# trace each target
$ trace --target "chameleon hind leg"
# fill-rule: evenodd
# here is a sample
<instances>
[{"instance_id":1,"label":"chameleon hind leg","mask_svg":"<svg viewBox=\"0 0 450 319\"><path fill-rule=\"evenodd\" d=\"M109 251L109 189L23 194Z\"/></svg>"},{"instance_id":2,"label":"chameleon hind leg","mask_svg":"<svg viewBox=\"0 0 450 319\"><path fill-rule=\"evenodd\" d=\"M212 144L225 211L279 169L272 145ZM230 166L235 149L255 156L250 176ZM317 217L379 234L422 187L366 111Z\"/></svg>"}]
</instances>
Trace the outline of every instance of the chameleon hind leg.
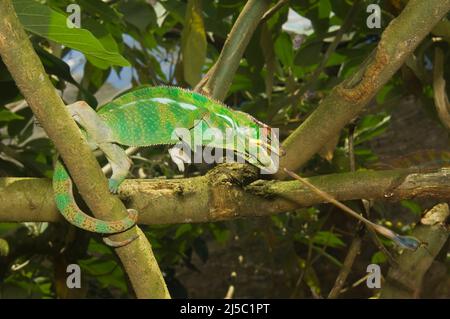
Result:
<instances>
[{"instance_id":1,"label":"chameleon hind leg","mask_svg":"<svg viewBox=\"0 0 450 319\"><path fill-rule=\"evenodd\" d=\"M72 190L72 182L68 173L62 163L58 160L56 163L53 176L53 187L56 205L60 212L68 222L77 227L89 231L104 234L110 234L119 233L129 229L135 225L137 221L138 215L137 211L133 209L128 209L128 216L120 220L114 221L104 221L90 216L84 213L77 205L74 198Z\"/></svg>"}]
</instances>

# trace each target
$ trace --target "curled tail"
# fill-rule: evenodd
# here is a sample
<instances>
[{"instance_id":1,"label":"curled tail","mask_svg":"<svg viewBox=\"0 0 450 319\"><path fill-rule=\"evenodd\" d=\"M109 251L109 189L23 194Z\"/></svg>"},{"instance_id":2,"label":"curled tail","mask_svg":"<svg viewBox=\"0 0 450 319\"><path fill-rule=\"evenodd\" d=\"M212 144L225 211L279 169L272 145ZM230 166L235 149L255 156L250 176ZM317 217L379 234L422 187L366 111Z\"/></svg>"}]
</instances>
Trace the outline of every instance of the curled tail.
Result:
<instances>
[{"instance_id":1,"label":"curled tail","mask_svg":"<svg viewBox=\"0 0 450 319\"><path fill-rule=\"evenodd\" d=\"M58 160L54 168L53 181L53 188L56 205L60 212L68 222L77 227L88 231L105 234L110 234L122 232L130 228L136 224L138 216L137 211L133 209L128 209L128 216L120 220L114 221L105 221L91 217L83 212L77 205L73 196L71 179L68 173L60 161Z\"/></svg>"}]
</instances>

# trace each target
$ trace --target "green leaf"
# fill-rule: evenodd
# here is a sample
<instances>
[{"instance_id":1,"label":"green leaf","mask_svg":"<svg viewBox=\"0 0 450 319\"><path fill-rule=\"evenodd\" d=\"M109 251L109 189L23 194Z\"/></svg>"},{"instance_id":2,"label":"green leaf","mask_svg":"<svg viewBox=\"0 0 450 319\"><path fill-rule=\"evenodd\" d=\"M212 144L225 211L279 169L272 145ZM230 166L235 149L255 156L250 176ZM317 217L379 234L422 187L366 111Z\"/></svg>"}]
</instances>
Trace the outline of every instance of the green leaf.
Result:
<instances>
[{"instance_id":1,"label":"green leaf","mask_svg":"<svg viewBox=\"0 0 450 319\"><path fill-rule=\"evenodd\" d=\"M385 103L391 102L399 99L404 95L403 88L399 85L393 81L390 81L390 82L382 87L377 94L376 97L377 104L382 105Z\"/></svg>"},{"instance_id":2,"label":"green leaf","mask_svg":"<svg viewBox=\"0 0 450 319\"><path fill-rule=\"evenodd\" d=\"M360 144L364 142L372 139L382 134L388 127L390 120L390 116L383 112L379 114L370 114L364 117L358 124L354 134L355 144L356 145Z\"/></svg>"},{"instance_id":3,"label":"green leaf","mask_svg":"<svg viewBox=\"0 0 450 319\"><path fill-rule=\"evenodd\" d=\"M102 286L107 287L114 287L119 289L123 292L127 291L127 287L124 275L121 269L114 260L99 260L91 258L86 260L77 260L83 272L90 276L94 277L100 282Z\"/></svg>"},{"instance_id":4,"label":"green leaf","mask_svg":"<svg viewBox=\"0 0 450 319\"><path fill-rule=\"evenodd\" d=\"M320 1L319 2L319 19L324 19L329 18L331 10L331 5L329 1L330 0L322 0Z\"/></svg>"},{"instance_id":5,"label":"green leaf","mask_svg":"<svg viewBox=\"0 0 450 319\"><path fill-rule=\"evenodd\" d=\"M100 0L77 0L76 2L82 7L85 12L89 12L90 15L97 15L104 21L109 23L118 24L123 24L123 15L116 11L115 8Z\"/></svg>"},{"instance_id":6,"label":"green leaf","mask_svg":"<svg viewBox=\"0 0 450 319\"><path fill-rule=\"evenodd\" d=\"M10 249L8 242L2 238L0 238L0 257L5 257L9 255Z\"/></svg>"},{"instance_id":7,"label":"green leaf","mask_svg":"<svg viewBox=\"0 0 450 319\"><path fill-rule=\"evenodd\" d=\"M251 79L243 74L238 73L234 76L232 84L229 90L228 95L229 95L237 91L249 90L253 87L253 83Z\"/></svg>"},{"instance_id":8,"label":"green leaf","mask_svg":"<svg viewBox=\"0 0 450 319\"><path fill-rule=\"evenodd\" d=\"M400 203L402 206L408 209L413 213L420 216L422 212L422 210L421 206L417 203L411 200L404 200L400 201Z\"/></svg>"},{"instance_id":9,"label":"green leaf","mask_svg":"<svg viewBox=\"0 0 450 319\"><path fill-rule=\"evenodd\" d=\"M275 44L275 52L277 56L285 67L291 67L293 63L294 55L294 53L291 39L289 35L285 33L281 33L279 37L276 39Z\"/></svg>"},{"instance_id":10,"label":"green leaf","mask_svg":"<svg viewBox=\"0 0 450 319\"><path fill-rule=\"evenodd\" d=\"M10 111L6 109L2 109L1 111L0 109L0 122L8 122L16 120L22 120L23 118L23 117Z\"/></svg>"},{"instance_id":11,"label":"green leaf","mask_svg":"<svg viewBox=\"0 0 450 319\"><path fill-rule=\"evenodd\" d=\"M295 58L295 64L299 66L303 66L306 67L311 66L320 62L321 58L321 54L322 42L320 41L314 41L301 47L298 51Z\"/></svg>"},{"instance_id":12,"label":"green leaf","mask_svg":"<svg viewBox=\"0 0 450 319\"><path fill-rule=\"evenodd\" d=\"M210 229L213 235L214 239L218 242L223 244L224 243L230 238L230 230L227 229L222 227L218 227L218 226L214 224L210 224Z\"/></svg>"},{"instance_id":13,"label":"green leaf","mask_svg":"<svg viewBox=\"0 0 450 319\"><path fill-rule=\"evenodd\" d=\"M319 277L313 267L308 267L305 271L305 281L308 286L311 290L312 291L314 291L316 295L320 295L321 290L320 286L320 282Z\"/></svg>"},{"instance_id":14,"label":"green leaf","mask_svg":"<svg viewBox=\"0 0 450 319\"><path fill-rule=\"evenodd\" d=\"M91 32L85 29L77 28L69 21L67 17L60 13L55 11L44 5L32 0L14 0L13 2L17 14L23 26L28 31L71 48L80 51L85 54L88 59L102 61L95 65L104 69L111 65L128 66L130 65L126 59L116 51L108 51L97 38L95 38ZM68 25L74 26L71 29Z\"/></svg>"},{"instance_id":15,"label":"green leaf","mask_svg":"<svg viewBox=\"0 0 450 319\"><path fill-rule=\"evenodd\" d=\"M383 252L379 251L374 254L373 254L371 259L371 263L376 264L381 264L387 261L387 257L386 256Z\"/></svg>"},{"instance_id":16,"label":"green leaf","mask_svg":"<svg viewBox=\"0 0 450 319\"><path fill-rule=\"evenodd\" d=\"M190 224L184 224L178 227L174 237L176 239L180 237L184 234L190 232L192 229L192 225Z\"/></svg>"},{"instance_id":17,"label":"green leaf","mask_svg":"<svg viewBox=\"0 0 450 319\"><path fill-rule=\"evenodd\" d=\"M340 247L344 247L345 243L338 237L339 235L333 233L328 231L320 231L315 234L315 235L312 240L314 244L327 246L335 248Z\"/></svg>"},{"instance_id":18,"label":"green leaf","mask_svg":"<svg viewBox=\"0 0 450 319\"><path fill-rule=\"evenodd\" d=\"M341 55L335 52L333 52L329 58L326 63L326 67L334 66L337 65L341 65L344 61L345 63L346 57L343 55Z\"/></svg>"},{"instance_id":19,"label":"green leaf","mask_svg":"<svg viewBox=\"0 0 450 319\"><path fill-rule=\"evenodd\" d=\"M256 72L260 73L260 72L264 65L264 57L261 53L261 47L260 43L261 43L262 32L263 26L257 28L254 33L244 53L244 57L248 65L248 67L252 72ZM273 42L272 45L273 47Z\"/></svg>"},{"instance_id":20,"label":"green leaf","mask_svg":"<svg viewBox=\"0 0 450 319\"><path fill-rule=\"evenodd\" d=\"M174 0L168 0L164 1L161 1L161 3L166 10L170 13L177 22L184 23L184 18L186 10L186 4L182 2Z\"/></svg>"},{"instance_id":21,"label":"green leaf","mask_svg":"<svg viewBox=\"0 0 450 319\"><path fill-rule=\"evenodd\" d=\"M205 61L207 45L206 36L202 15L201 4L201 0L189 0L186 10L185 23L182 35L182 44L183 66L184 78L191 86L195 86L200 81L203 67Z\"/></svg>"},{"instance_id":22,"label":"green leaf","mask_svg":"<svg viewBox=\"0 0 450 319\"><path fill-rule=\"evenodd\" d=\"M150 25L156 26L156 14L152 6L148 3L143 1L138 1L135 0L131 1L122 1L119 6L119 10L123 15L124 19L130 24L134 26L143 34L145 34L147 29Z\"/></svg>"},{"instance_id":23,"label":"green leaf","mask_svg":"<svg viewBox=\"0 0 450 319\"><path fill-rule=\"evenodd\" d=\"M113 37L103 25L99 23L95 20L88 18L84 19L83 20L84 26L86 26L101 43L106 50L110 51L117 52L119 48L116 42Z\"/></svg>"},{"instance_id":24,"label":"green leaf","mask_svg":"<svg viewBox=\"0 0 450 319\"><path fill-rule=\"evenodd\" d=\"M118 46L112 35L106 29L103 25L94 20L87 17L83 19L83 26L91 31L91 32L98 40L107 51L112 52L118 52ZM86 56L89 62L98 67L102 69L107 69L111 64L108 62L98 58L94 56Z\"/></svg>"},{"instance_id":25,"label":"green leaf","mask_svg":"<svg viewBox=\"0 0 450 319\"><path fill-rule=\"evenodd\" d=\"M22 225L17 223L0 223L0 236L2 236L12 231L18 229L16 228L22 227Z\"/></svg>"}]
</instances>

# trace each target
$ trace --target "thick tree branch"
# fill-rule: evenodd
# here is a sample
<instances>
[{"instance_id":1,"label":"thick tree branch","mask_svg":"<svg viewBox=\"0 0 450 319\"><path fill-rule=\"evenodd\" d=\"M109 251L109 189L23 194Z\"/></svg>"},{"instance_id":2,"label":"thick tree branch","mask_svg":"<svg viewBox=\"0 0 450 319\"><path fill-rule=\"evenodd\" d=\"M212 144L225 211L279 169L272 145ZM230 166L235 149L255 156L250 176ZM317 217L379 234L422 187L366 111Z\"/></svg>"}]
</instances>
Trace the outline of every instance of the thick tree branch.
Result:
<instances>
[{"instance_id":1,"label":"thick tree branch","mask_svg":"<svg viewBox=\"0 0 450 319\"><path fill-rule=\"evenodd\" d=\"M233 164L225 164L217 167L204 176L184 179L164 180L126 180L120 190L120 196L128 206L140 210L139 224L167 224L209 222L245 217L266 216L285 212L322 203L322 199L296 181L269 181L257 180L256 170L247 165ZM446 169L420 173L405 170L363 171L312 177L307 180L341 201L365 198L369 199L397 201L402 199L425 198L445 199L450 197L450 171ZM48 179L28 178L0 178L0 221L5 222L45 221L54 222L61 220L52 199L51 183Z\"/></svg>"},{"instance_id":2,"label":"thick tree branch","mask_svg":"<svg viewBox=\"0 0 450 319\"><path fill-rule=\"evenodd\" d=\"M36 117L52 140L68 168L81 194L88 205L97 217L104 219L120 219L126 213L125 208L120 200L109 193L105 177L75 123L70 117L63 102L56 92L17 17L12 4L10 0L0 1L0 54L4 62ZM115 249L123 264L138 297L155 297L160 298L169 297L168 291L149 243L137 227L123 234L111 236L115 240L120 240L139 233L139 239L124 247ZM49 196L46 200L53 203L53 196Z\"/></svg>"},{"instance_id":3,"label":"thick tree branch","mask_svg":"<svg viewBox=\"0 0 450 319\"><path fill-rule=\"evenodd\" d=\"M375 52L361 66L359 71L336 87L331 92L311 115L284 141L283 146L287 153L280 161L280 167L285 167L291 170L296 170L310 159L328 141L334 136L361 111L375 95L380 88L390 79L423 39L450 9L450 0L411 0L397 18L393 20L385 30ZM280 170L276 177L280 178L286 178L286 174Z\"/></svg>"},{"instance_id":4,"label":"thick tree branch","mask_svg":"<svg viewBox=\"0 0 450 319\"><path fill-rule=\"evenodd\" d=\"M438 116L441 122L446 128L450 130L450 104L446 92L446 82L444 78L444 54L442 50L438 47L436 47L435 50L433 72L433 79L434 101Z\"/></svg>"},{"instance_id":5,"label":"thick tree branch","mask_svg":"<svg viewBox=\"0 0 450 319\"><path fill-rule=\"evenodd\" d=\"M269 7L271 0L249 0L246 4L232 28L230 32L219 57L215 64L211 68L208 73L199 83L196 88L197 91L201 91L207 95L219 100L223 100L226 96L234 75L238 67L243 54L254 32L259 24L262 17Z\"/></svg>"}]
</instances>

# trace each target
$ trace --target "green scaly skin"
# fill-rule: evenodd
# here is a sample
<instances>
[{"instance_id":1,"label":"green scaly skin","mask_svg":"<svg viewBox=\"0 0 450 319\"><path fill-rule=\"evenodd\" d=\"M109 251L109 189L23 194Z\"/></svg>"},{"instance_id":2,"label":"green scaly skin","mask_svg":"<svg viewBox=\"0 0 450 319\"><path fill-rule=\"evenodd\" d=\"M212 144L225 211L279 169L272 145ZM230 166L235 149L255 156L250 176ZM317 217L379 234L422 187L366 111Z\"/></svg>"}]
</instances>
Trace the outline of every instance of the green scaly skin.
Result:
<instances>
[{"instance_id":1,"label":"green scaly skin","mask_svg":"<svg viewBox=\"0 0 450 319\"><path fill-rule=\"evenodd\" d=\"M172 145L178 142L172 138L173 131L177 128L193 129L197 124L202 131L214 127L224 133L230 128L237 132L238 141L227 145L217 145L238 152L238 144L247 139L260 150L262 161L256 160L249 155L246 149L241 154L244 158L256 166L264 168L274 163L262 147L272 149L269 145L261 139L259 128L264 128L267 135L271 129L245 113L232 110L221 103L194 92L176 87L154 87L140 89L126 94L103 106L96 112L84 102L78 102L68 106L70 112L81 128L88 142L93 149L100 148L105 154L113 169L113 173L109 181L110 190L115 193L127 174L130 165L130 161L122 148L116 145L140 147L162 144ZM53 183L56 205L61 213L71 224L88 231L105 234L110 234L125 231L134 225L137 220L137 212L129 209L129 214L126 218L116 221L103 221L87 215L79 209L73 197L71 179L63 165L58 161L54 169ZM238 131L238 127L254 128L251 133ZM214 145L214 141L208 140L201 140L200 145ZM191 146L196 146L193 140L189 141Z\"/></svg>"},{"instance_id":2,"label":"green scaly skin","mask_svg":"<svg viewBox=\"0 0 450 319\"><path fill-rule=\"evenodd\" d=\"M53 187L56 205L63 217L77 227L90 231L98 233L107 234L122 232L130 228L136 224L138 216L137 210L131 209L128 210L129 214L127 217L117 221L105 221L97 219L87 215L79 209L75 201L72 190L72 182L68 173L61 162L58 160L54 168L53 181Z\"/></svg>"},{"instance_id":3,"label":"green scaly skin","mask_svg":"<svg viewBox=\"0 0 450 319\"><path fill-rule=\"evenodd\" d=\"M225 145L219 144L215 145L212 140L202 140L199 145L216 146L240 152L239 144L248 139L263 155L262 161L256 160L250 156L246 148L241 154L246 160L261 168L265 168L272 163L270 157L265 153L265 149L275 150L265 143L260 134L259 128L265 128L269 134L270 128L264 124L259 122L246 113L231 110L222 104L197 93L175 87L155 87L139 89L124 95L102 107L97 113L86 104L82 102L69 106L72 115L82 128L88 142L94 149L99 148L103 150L113 168L113 174L109 181L110 190L115 193L128 172L130 162L125 153L117 144L129 146L150 146L160 144L173 144L177 142L172 137L172 132L177 128L193 129L195 125L203 132L209 128L215 128L224 133L231 128L238 137L238 141ZM98 233L109 234L125 231L135 225L138 215L135 210L129 209L129 215L122 220L114 221L103 221L87 215L79 209L73 197L72 188L72 182L62 163L58 161L54 169L53 183L56 205L63 216L72 224L85 230ZM415 250L421 245L420 241L413 237L401 236L382 226L375 224L357 214L358 219L384 236L393 240L402 247ZM123 242L114 242L110 240L104 240L109 246L123 246L136 238L132 238ZM252 132L240 131L239 127L254 128ZM195 147L197 142L193 140L189 144Z\"/></svg>"}]
</instances>

